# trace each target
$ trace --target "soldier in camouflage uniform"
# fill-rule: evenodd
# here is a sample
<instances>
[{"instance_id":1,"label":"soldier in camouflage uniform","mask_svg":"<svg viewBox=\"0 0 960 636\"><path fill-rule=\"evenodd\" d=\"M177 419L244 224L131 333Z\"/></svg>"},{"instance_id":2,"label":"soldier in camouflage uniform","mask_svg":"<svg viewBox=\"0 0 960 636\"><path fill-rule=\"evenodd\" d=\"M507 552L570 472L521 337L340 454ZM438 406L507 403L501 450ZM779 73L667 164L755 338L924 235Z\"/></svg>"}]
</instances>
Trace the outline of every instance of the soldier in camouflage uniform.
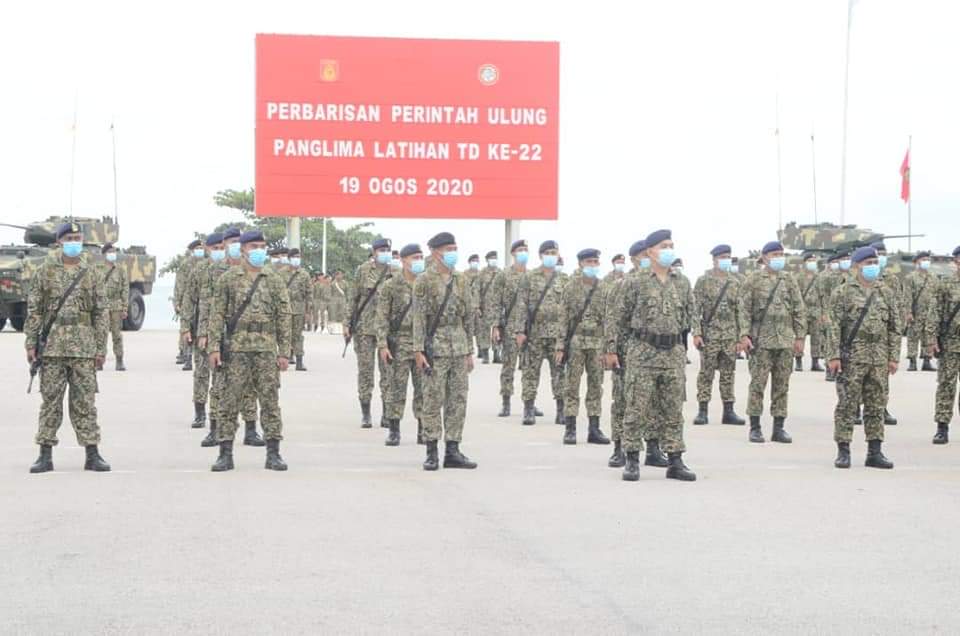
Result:
<instances>
[{"instance_id":1,"label":"soldier in camouflage uniform","mask_svg":"<svg viewBox=\"0 0 960 636\"><path fill-rule=\"evenodd\" d=\"M320 274L315 277L312 289L313 299L314 317L312 325L313 331L322 333L326 327L326 308L328 303L329 293L329 281L324 274Z\"/></svg>"},{"instance_id":2,"label":"soldier in camouflage uniform","mask_svg":"<svg viewBox=\"0 0 960 636\"><path fill-rule=\"evenodd\" d=\"M738 324L741 336L739 349L750 352L750 383L748 409L750 420L750 442L761 443L765 442L760 426L760 417L763 411L763 397L768 378L771 384L771 401L770 412L774 419L771 441L790 444L793 440L784 428L787 411L790 378L793 367L793 357L802 355L806 330L806 315L801 293L794 278L784 270L786 260L782 244L777 240L766 244L762 250L764 268L751 274L741 288L738 311Z\"/></svg>"},{"instance_id":3,"label":"soldier in camouflage uniform","mask_svg":"<svg viewBox=\"0 0 960 636\"><path fill-rule=\"evenodd\" d=\"M417 367L426 375L423 379L423 435L427 449L423 470L434 471L439 468L438 441L443 434L446 444L443 468L473 469L478 466L459 450L465 420L468 389L468 375L473 369L472 342L475 310L467 283L463 275L455 270L457 259L457 244L452 234L444 232L433 237L428 243L433 263L414 283L413 328L413 345Z\"/></svg>"},{"instance_id":4,"label":"soldier in camouflage uniform","mask_svg":"<svg viewBox=\"0 0 960 636\"><path fill-rule=\"evenodd\" d=\"M569 283L564 287L560 302L559 328L555 348L555 361L558 366L563 366L565 386L563 409L565 429L563 443L569 445L577 444L576 427L576 418L579 411L581 378L585 371L587 378L587 387L585 403L588 419L588 444L609 444L610 440L600 431L599 418L602 411L601 402L603 391L604 324L607 289L600 281L599 250L588 248L577 253L579 271L573 275Z\"/></svg>"},{"instance_id":5,"label":"soldier in camouflage uniform","mask_svg":"<svg viewBox=\"0 0 960 636\"><path fill-rule=\"evenodd\" d=\"M719 386L723 407L722 424L741 425L746 423L734 410L735 397L734 392L737 345L739 337L737 306L740 290L740 282L732 273L732 249L728 244L714 246L710 253L713 259L713 267L697 280L693 293L695 301L692 324L693 346L700 351L701 363L697 381L698 414L692 423L696 425L708 425L708 406L711 396L714 377L719 370Z\"/></svg>"},{"instance_id":6,"label":"soldier in camouflage uniform","mask_svg":"<svg viewBox=\"0 0 960 636\"><path fill-rule=\"evenodd\" d=\"M252 395L259 400L266 441L266 469L283 471L288 469L279 452L279 442L283 439L281 413L279 405L279 372L286 371L289 363L291 336L290 301L282 275L274 271L262 271L266 260L266 244L262 232L255 230L242 233L239 242L242 246L243 265L231 268L217 279L209 315L209 361L211 368L220 370L225 379L225 394L222 399L220 421L217 433L220 449L218 458L211 468L215 473L234 469L233 446L240 406L245 396Z\"/></svg>"},{"instance_id":7,"label":"soldier in camouflage uniform","mask_svg":"<svg viewBox=\"0 0 960 636\"><path fill-rule=\"evenodd\" d=\"M40 456L30 469L31 474L53 471L52 447L58 444L57 432L62 424L64 394L69 386L69 415L79 444L86 448L85 470L109 471L110 467L99 454L100 432L95 401L97 387L95 367L104 360L107 332L108 304L93 266L82 252L83 237L80 225L65 222L56 229L55 235L61 249L45 260L32 277L25 328L25 344L27 361L33 365L40 361L40 389L42 397L38 431L35 441L40 447ZM38 352L46 325L51 325L43 350ZM77 281L70 293L65 295L73 282Z\"/></svg>"},{"instance_id":8,"label":"soldier in camouflage uniform","mask_svg":"<svg viewBox=\"0 0 960 636\"><path fill-rule=\"evenodd\" d=\"M830 303L833 291L847 281L849 266L846 271L841 267L841 263L845 263L849 257L848 253L841 251L831 256L828 260L828 269L819 276L815 285L816 297L821 315L821 342L825 340L830 327L829 323L830 315ZM825 372L825 379L830 382L835 381L836 376L827 368Z\"/></svg>"},{"instance_id":9,"label":"soldier in camouflage uniform","mask_svg":"<svg viewBox=\"0 0 960 636\"><path fill-rule=\"evenodd\" d=\"M313 311L313 297L309 272L301 267L301 254L299 249L294 248L289 251L289 269L284 276L290 298L292 316L291 321L292 352L295 357L297 371L306 371L303 361L304 355L304 325L307 318Z\"/></svg>"},{"instance_id":10,"label":"soldier in camouflage uniform","mask_svg":"<svg viewBox=\"0 0 960 636\"><path fill-rule=\"evenodd\" d=\"M485 255L486 267L480 272L477 283L478 317L477 343L482 364L490 364L491 332L495 324L497 311L494 303L493 282L500 271L498 266L497 251L490 251ZM497 349L494 362L499 362L498 356Z\"/></svg>"},{"instance_id":11,"label":"soldier in camouflage uniform","mask_svg":"<svg viewBox=\"0 0 960 636\"><path fill-rule=\"evenodd\" d=\"M612 269L604 278L602 282L607 283L619 282L624 278L626 270L626 260L624 254L617 254L611 259Z\"/></svg>"},{"instance_id":12,"label":"soldier in camouflage uniform","mask_svg":"<svg viewBox=\"0 0 960 636\"><path fill-rule=\"evenodd\" d=\"M182 299L194 268L205 260L206 254L201 240L195 239L189 243L187 250L176 272L173 300L175 317L182 322ZM176 360L176 364L185 364L191 357L184 339L180 338L178 343L179 349L178 356Z\"/></svg>"},{"instance_id":13,"label":"soldier in camouflage uniform","mask_svg":"<svg viewBox=\"0 0 960 636\"><path fill-rule=\"evenodd\" d=\"M818 261L816 253L806 252L802 255L803 263L800 270L794 273L796 283L801 292L806 310L806 332L810 340L811 371L817 371L821 372L824 370L819 361L823 356L822 351L823 329L822 316L826 310L821 306L818 285L821 276L818 270ZM795 360L795 371L803 372L802 357L798 356Z\"/></svg>"},{"instance_id":14,"label":"soldier in camouflage uniform","mask_svg":"<svg viewBox=\"0 0 960 636\"><path fill-rule=\"evenodd\" d=\"M835 423L834 439L838 447L835 467L850 468L850 446L854 426L859 417L859 406L863 404L863 419L868 448L865 466L891 470L893 464L883 454L881 448L884 437L884 410L888 401L889 375L896 372L901 348L901 330L897 301L891 289L877 282L881 271L876 250L871 247L860 247L852 256L853 269L850 281L835 290L831 298L831 319L827 345L829 365L837 377L837 404L834 415Z\"/></svg>"},{"instance_id":15,"label":"soldier in camouflage uniform","mask_svg":"<svg viewBox=\"0 0 960 636\"><path fill-rule=\"evenodd\" d=\"M389 431L385 446L398 446L400 442L400 424L406 404L408 377L414 387L413 412L418 422L417 443L423 443L422 422L422 374L416 366L413 345L413 287L417 277L426 269L420 245L410 244L403 247L399 254L402 261L401 275L392 276L383 286L377 308L377 345L380 357L387 369L388 388L386 405Z\"/></svg>"},{"instance_id":16,"label":"soldier in camouflage uniform","mask_svg":"<svg viewBox=\"0 0 960 636\"><path fill-rule=\"evenodd\" d=\"M189 272L178 272L178 283L181 276L190 276L184 280L180 301L180 328L181 340L193 353L195 364L191 365L193 370L193 403L195 407L195 415L191 428L203 428L206 422L206 405L209 394L211 373L207 361L207 353L194 341L201 336L198 331L201 293L208 269L213 263L220 262L225 259L222 233L214 232L207 236L205 243L205 252L210 258L196 259L197 263L189 268Z\"/></svg>"},{"instance_id":17,"label":"soldier in camouflage uniform","mask_svg":"<svg viewBox=\"0 0 960 636\"><path fill-rule=\"evenodd\" d=\"M519 348L522 371L522 397L524 405L523 425L534 425L536 416L535 402L540 380L542 362L546 360L550 369L552 393L556 406L556 423L561 422L564 407L562 378L560 366L555 361L556 342L559 335L562 290L558 283L559 273L555 270L559 256L559 248L555 241L549 240L542 243L539 249L541 267L529 271L521 278L517 306L513 314L512 323L508 331L515 340Z\"/></svg>"},{"instance_id":18,"label":"soldier in camouflage uniform","mask_svg":"<svg viewBox=\"0 0 960 636\"><path fill-rule=\"evenodd\" d=\"M125 371L122 333L123 321L127 316L129 301L129 279L125 268L116 266L118 253L114 245L108 242L101 249L105 259L99 270L100 283L104 290L104 294L107 300L109 311L109 330L112 341L116 363L115 367L117 371ZM105 342L104 351L107 351Z\"/></svg>"},{"instance_id":19,"label":"soldier in camouflage uniform","mask_svg":"<svg viewBox=\"0 0 960 636\"><path fill-rule=\"evenodd\" d=\"M958 375L960 377L960 245L952 251L956 273L939 281L926 318L924 335L925 347L928 356L938 356L938 380L935 405L935 421L937 425L937 432L933 439L934 444L947 444L949 424L953 416L953 403L956 395Z\"/></svg>"},{"instance_id":20,"label":"soldier in camouflage uniform","mask_svg":"<svg viewBox=\"0 0 960 636\"><path fill-rule=\"evenodd\" d=\"M609 329L603 334L606 341L606 366L615 369L619 367L618 342L621 337L629 337L625 382L626 402L623 446L627 457L622 479L636 482L639 478L639 455L645 437L659 440L669 457L666 478L693 482L697 476L686 467L681 457L684 450L682 405L685 389L685 356L682 344L682 330L693 311L694 299L689 290L685 296L676 274L670 271L674 258L672 235L669 230L659 230L650 234L643 243L643 251L650 260L650 269L629 277L618 299L613 320L608 320ZM657 429L655 434L644 434L643 427Z\"/></svg>"},{"instance_id":21,"label":"soldier in camouflage uniform","mask_svg":"<svg viewBox=\"0 0 960 636\"><path fill-rule=\"evenodd\" d=\"M331 334L336 335L342 334L344 321L349 317L346 315L347 307L347 299L350 298L351 292L349 283L344 278L342 270L336 270L333 279L330 283L327 303L329 326L328 328Z\"/></svg>"},{"instance_id":22,"label":"soldier in camouflage uniform","mask_svg":"<svg viewBox=\"0 0 960 636\"><path fill-rule=\"evenodd\" d=\"M493 333L495 342L502 346L502 367L500 375L500 392L502 400L502 409L498 417L508 417L511 413L511 399L514 389L514 376L518 363L518 349L515 340L509 336L509 327L517 310L519 286L526 269L529 256L527 242L521 239L513 242L511 252L514 262L511 267L498 273L494 280L492 289L494 310L497 317Z\"/></svg>"},{"instance_id":23,"label":"soldier in camouflage uniform","mask_svg":"<svg viewBox=\"0 0 960 636\"><path fill-rule=\"evenodd\" d=\"M888 263L888 254L885 245L883 241L876 241L869 246L876 250L880 267L880 275L878 279L878 284L889 289L897 306L898 320L901 326L905 325L905 314L903 304L903 286L900 277L893 273L891 273L887 267ZM887 407L884 408L884 423L886 426L897 425L897 419L891 415Z\"/></svg>"},{"instance_id":24,"label":"soldier in camouflage uniform","mask_svg":"<svg viewBox=\"0 0 960 636\"><path fill-rule=\"evenodd\" d=\"M916 371L918 350L923 360L922 371L935 371L930 358L925 350L920 350L921 341L926 326L924 322L929 312L937 282L936 276L929 271L931 260L931 252L923 251L917 253L914 258L915 270L906 276L903 286L903 300L906 311L907 358L909 362L908 371Z\"/></svg>"},{"instance_id":25,"label":"soldier in camouflage uniform","mask_svg":"<svg viewBox=\"0 0 960 636\"><path fill-rule=\"evenodd\" d=\"M478 254L471 254L468 258L467 268L464 272L464 275L467 279L470 291L473 296L473 304L477 313L477 317L475 318L474 333L478 333L479 307L479 287L480 263ZM476 349L478 357L480 354L480 349L478 344Z\"/></svg>"}]
</instances>

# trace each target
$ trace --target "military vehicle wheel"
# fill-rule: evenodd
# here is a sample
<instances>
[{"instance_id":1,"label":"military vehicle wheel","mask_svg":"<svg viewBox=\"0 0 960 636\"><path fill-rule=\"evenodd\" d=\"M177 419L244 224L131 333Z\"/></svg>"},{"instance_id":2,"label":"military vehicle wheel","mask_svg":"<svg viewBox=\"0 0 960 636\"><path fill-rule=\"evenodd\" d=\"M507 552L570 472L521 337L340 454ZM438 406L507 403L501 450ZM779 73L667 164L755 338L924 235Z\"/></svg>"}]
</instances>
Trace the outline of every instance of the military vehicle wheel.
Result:
<instances>
[{"instance_id":1,"label":"military vehicle wheel","mask_svg":"<svg viewBox=\"0 0 960 636\"><path fill-rule=\"evenodd\" d=\"M22 332L24 327L25 321L25 316L11 316L10 319L11 324L16 331Z\"/></svg>"},{"instance_id":2,"label":"military vehicle wheel","mask_svg":"<svg viewBox=\"0 0 960 636\"><path fill-rule=\"evenodd\" d=\"M5 327L7 320L7 318L6 317L2 317L1 319L0 317L0 332Z\"/></svg>"},{"instance_id":3,"label":"military vehicle wheel","mask_svg":"<svg viewBox=\"0 0 960 636\"><path fill-rule=\"evenodd\" d=\"M123 329L127 331L137 331L141 329L145 318L145 305L141 291L137 287L130 290L128 313L127 317L123 323Z\"/></svg>"}]
</instances>

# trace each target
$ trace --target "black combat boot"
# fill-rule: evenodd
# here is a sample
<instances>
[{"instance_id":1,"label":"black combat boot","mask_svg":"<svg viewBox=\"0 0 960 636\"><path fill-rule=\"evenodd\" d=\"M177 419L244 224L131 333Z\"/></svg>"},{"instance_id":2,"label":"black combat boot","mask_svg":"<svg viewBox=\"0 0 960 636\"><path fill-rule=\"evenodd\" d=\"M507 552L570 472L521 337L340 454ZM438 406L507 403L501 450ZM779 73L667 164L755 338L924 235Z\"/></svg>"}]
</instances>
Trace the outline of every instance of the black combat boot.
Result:
<instances>
[{"instance_id":1,"label":"black combat boot","mask_svg":"<svg viewBox=\"0 0 960 636\"><path fill-rule=\"evenodd\" d=\"M610 439L606 437L600 428L599 416L588 416L588 435L587 440L588 444L606 445L610 444Z\"/></svg>"},{"instance_id":2,"label":"black combat boot","mask_svg":"<svg viewBox=\"0 0 960 636\"><path fill-rule=\"evenodd\" d=\"M820 363L820 359L816 357L811 359L811 371L820 372L824 371L823 367Z\"/></svg>"},{"instance_id":3,"label":"black combat boot","mask_svg":"<svg viewBox=\"0 0 960 636\"><path fill-rule=\"evenodd\" d=\"M127 370L124 364L122 356L117 356L116 359L115 370L118 371L125 371Z\"/></svg>"},{"instance_id":4,"label":"black combat boot","mask_svg":"<svg viewBox=\"0 0 960 636\"><path fill-rule=\"evenodd\" d=\"M785 417L774 417L773 431L771 437L772 442L786 443L787 444L792 443L792 438L784 429L784 425Z\"/></svg>"},{"instance_id":5,"label":"black combat boot","mask_svg":"<svg viewBox=\"0 0 960 636\"><path fill-rule=\"evenodd\" d=\"M942 445L947 444L949 440L948 433L949 425L946 423L937 423L937 431L933 439L932 443L936 445Z\"/></svg>"},{"instance_id":6,"label":"black combat boot","mask_svg":"<svg viewBox=\"0 0 960 636\"><path fill-rule=\"evenodd\" d=\"M361 402L361 411L362 415L361 424L361 428L368 429L372 427L370 404L369 402Z\"/></svg>"},{"instance_id":7,"label":"black combat boot","mask_svg":"<svg viewBox=\"0 0 960 636\"><path fill-rule=\"evenodd\" d=\"M864 466L883 469L892 469L895 465L883 455L881 448L882 444L882 440L868 440L868 451Z\"/></svg>"},{"instance_id":8,"label":"black combat boot","mask_svg":"<svg viewBox=\"0 0 960 636\"><path fill-rule=\"evenodd\" d=\"M568 445L574 445L577 443L576 430L576 416L567 416L565 419L565 431L563 439L563 444Z\"/></svg>"},{"instance_id":9,"label":"black combat boot","mask_svg":"<svg viewBox=\"0 0 960 636\"><path fill-rule=\"evenodd\" d=\"M34 464L30 468L30 473L42 473L52 471L55 469L52 461L52 446L48 445L40 445L40 455Z\"/></svg>"},{"instance_id":10,"label":"black combat boot","mask_svg":"<svg viewBox=\"0 0 960 636\"><path fill-rule=\"evenodd\" d=\"M210 426L208 434L201 442L201 447L213 447L218 445L218 440L216 434L216 424L215 420L211 416L210 422Z\"/></svg>"},{"instance_id":11,"label":"black combat boot","mask_svg":"<svg viewBox=\"0 0 960 636\"><path fill-rule=\"evenodd\" d=\"M693 423L695 425L704 425L708 424L708 402L699 402L699 408L697 416L694 418Z\"/></svg>"},{"instance_id":12,"label":"black combat boot","mask_svg":"<svg viewBox=\"0 0 960 636\"><path fill-rule=\"evenodd\" d=\"M837 469L849 469L851 465L850 448L849 442L837 442L838 453L834 464Z\"/></svg>"},{"instance_id":13,"label":"black combat boot","mask_svg":"<svg viewBox=\"0 0 960 636\"><path fill-rule=\"evenodd\" d=\"M451 441L447 441L446 444L445 456L443 462L443 468L466 469L473 469L477 468L477 463L473 461L459 451L459 442Z\"/></svg>"},{"instance_id":14,"label":"black combat boot","mask_svg":"<svg viewBox=\"0 0 960 636\"><path fill-rule=\"evenodd\" d=\"M745 420L736 413L734 409L734 402L724 402L723 407L722 424L735 425L745 425Z\"/></svg>"},{"instance_id":15,"label":"black combat boot","mask_svg":"<svg viewBox=\"0 0 960 636\"><path fill-rule=\"evenodd\" d=\"M438 453L437 446L438 442L435 440L426 442L426 458L423 464L423 469L426 471L436 471L439 467Z\"/></svg>"},{"instance_id":16,"label":"black combat boot","mask_svg":"<svg viewBox=\"0 0 960 636\"><path fill-rule=\"evenodd\" d=\"M493 364L502 364L502 351L501 347L495 347L493 355Z\"/></svg>"},{"instance_id":17,"label":"black combat boot","mask_svg":"<svg viewBox=\"0 0 960 636\"><path fill-rule=\"evenodd\" d=\"M400 442L400 419L389 419L389 431L388 436L385 442L385 446L399 446Z\"/></svg>"},{"instance_id":18,"label":"black combat boot","mask_svg":"<svg viewBox=\"0 0 960 636\"><path fill-rule=\"evenodd\" d=\"M303 359L304 356L301 354L296 356L296 364L295 371L307 371L307 368L304 366Z\"/></svg>"},{"instance_id":19,"label":"black combat boot","mask_svg":"<svg viewBox=\"0 0 960 636\"><path fill-rule=\"evenodd\" d=\"M524 400L524 406L522 424L525 425L535 425L536 419L534 408L534 400Z\"/></svg>"},{"instance_id":20,"label":"black combat boot","mask_svg":"<svg viewBox=\"0 0 960 636\"><path fill-rule=\"evenodd\" d=\"M423 428L422 419L418 418L417 439L417 444L420 445L426 444L423 435Z\"/></svg>"},{"instance_id":21,"label":"black combat boot","mask_svg":"<svg viewBox=\"0 0 960 636\"><path fill-rule=\"evenodd\" d=\"M88 470L98 472L109 472L111 469L110 465L100 456L97 445L88 445L85 447L86 453L86 458L84 466L84 470Z\"/></svg>"},{"instance_id":22,"label":"black combat boot","mask_svg":"<svg viewBox=\"0 0 960 636\"><path fill-rule=\"evenodd\" d=\"M479 350L479 356L483 364L489 364L490 362L489 353L489 349L484 348Z\"/></svg>"},{"instance_id":23,"label":"black combat boot","mask_svg":"<svg viewBox=\"0 0 960 636\"><path fill-rule=\"evenodd\" d=\"M537 417L541 417L544 416L544 412L534 405L533 408L534 415Z\"/></svg>"},{"instance_id":24,"label":"black combat boot","mask_svg":"<svg viewBox=\"0 0 960 636\"><path fill-rule=\"evenodd\" d=\"M893 426L898 424L898 420L893 416L890 413L887 409L884 409L884 424L887 426Z\"/></svg>"},{"instance_id":25,"label":"black combat boot","mask_svg":"<svg viewBox=\"0 0 960 636\"><path fill-rule=\"evenodd\" d=\"M211 472L222 472L234 469L233 454L233 440L219 442L220 451L218 458L211 468Z\"/></svg>"},{"instance_id":26,"label":"black combat boot","mask_svg":"<svg viewBox=\"0 0 960 636\"><path fill-rule=\"evenodd\" d=\"M275 439L271 439L266 442L267 451L266 452L265 469L277 471L285 471L289 468L282 458L279 451L279 444L280 440Z\"/></svg>"},{"instance_id":27,"label":"black combat boot","mask_svg":"<svg viewBox=\"0 0 960 636\"><path fill-rule=\"evenodd\" d=\"M659 467L668 467L668 458L661 450L659 446L659 440L655 439L651 439L646 441L646 451L644 464L648 466Z\"/></svg>"},{"instance_id":28,"label":"black combat boot","mask_svg":"<svg viewBox=\"0 0 960 636\"><path fill-rule=\"evenodd\" d=\"M921 371L937 371L936 367L932 365L931 358L927 357L923 357L923 361Z\"/></svg>"},{"instance_id":29,"label":"black combat boot","mask_svg":"<svg viewBox=\"0 0 960 636\"><path fill-rule=\"evenodd\" d=\"M243 445L261 447L265 445L264 441L257 431L256 426L256 420L245 422L245 434L243 442Z\"/></svg>"},{"instance_id":30,"label":"black combat boot","mask_svg":"<svg viewBox=\"0 0 960 636\"><path fill-rule=\"evenodd\" d=\"M907 371L917 371L917 364L916 357L908 357L908 362L909 362Z\"/></svg>"},{"instance_id":31,"label":"black combat boot","mask_svg":"<svg viewBox=\"0 0 960 636\"><path fill-rule=\"evenodd\" d=\"M608 461L608 466L612 468L622 468L625 464L625 456L622 447L621 440L615 438L613 452Z\"/></svg>"},{"instance_id":32,"label":"black combat boot","mask_svg":"<svg viewBox=\"0 0 960 636\"><path fill-rule=\"evenodd\" d=\"M626 451L625 464L622 476L622 480L627 481L639 481L639 451Z\"/></svg>"},{"instance_id":33,"label":"black combat boot","mask_svg":"<svg viewBox=\"0 0 960 636\"><path fill-rule=\"evenodd\" d=\"M386 411L387 411L386 406L385 400L382 399L381 404L381 413L380 428L389 428L389 418L387 418Z\"/></svg>"},{"instance_id":34,"label":"black combat boot","mask_svg":"<svg viewBox=\"0 0 960 636\"><path fill-rule=\"evenodd\" d=\"M795 356L795 364L794 371L798 372L802 372L803 370L802 360L802 356Z\"/></svg>"},{"instance_id":35,"label":"black combat boot","mask_svg":"<svg viewBox=\"0 0 960 636\"><path fill-rule=\"evenodd\" d=\"M191 354L189 357L187 357L185 362L182 368L183 371L192 371L193 369L193 358Z\"/></svg>"},{"instance_id":36,"label":"black combat boot","mask_svg":"<svg viewBox=\"0 0 960 636\"><path fill-rule=\"evenodd\" d=\"M671 452L669 455L669 465L666 472L666 478L684 481L696 481L696 474L690 470L683 462L681 452Z\"/></svg>"},{"instance_id":37,"label":"black combat boot","mask_svg":"<svg viewBox=\"0 0 960 636\"><path fill-rule=\"evenodd\" d=\"M561 398L556 401L556 407L555 424L563 424L563 406L564 402Z\"/></svg>"},{"instance_id":38,"label":"black combat boot","mask_svg":"<svg viewBox=\"0 0 960 636\"><path fill-rule=\"evenodd\" d=\"M828 367L825 371L825 381L830 382L835 382L836 380L836 374L831 371Z\"/></svg>"},{"instance_id":39,"label":"black combat boot","mask_svg":"<svg viewBox=\"0 0 960 636\"><path fill-rule=\"evenodd\" d=\"M511 398L507 395L502 395L502 410L498 413L498 417L509 417L511 414L511 403L510 405Z\"/></svg>"},{"instance_id":40,"label":"black combat boot","mask_svg":"<svg viewBox=\"0 0 960 636\"><path fill-rule=\"evenodd\" d=\"M760 416L750 416L750 424L749 441L755 443L764 443L765 441L760 425Z\"/></svg>"},{"instance_id":41,"label":"black combat boot","mask_svg":"<svg viewBox=\"0 0 960 636\"><path fill-rule=\"evenodd\" d=\"M184 354L185 353L181 350L180 350L177 355L175 360L175 364L180 365L184 364L186 360Z\"/></svg>"},{"instance_id":42,"label":"black combat boot","mask_svg":"<svg viewBox=\"0 0 960 636\"><path fill-rule=\"evenodd\" d=\"M195 418L192 423L191 428L203 428L206 422L205 403L201 402L195 404Z\"/></svg>"}]
</instances>

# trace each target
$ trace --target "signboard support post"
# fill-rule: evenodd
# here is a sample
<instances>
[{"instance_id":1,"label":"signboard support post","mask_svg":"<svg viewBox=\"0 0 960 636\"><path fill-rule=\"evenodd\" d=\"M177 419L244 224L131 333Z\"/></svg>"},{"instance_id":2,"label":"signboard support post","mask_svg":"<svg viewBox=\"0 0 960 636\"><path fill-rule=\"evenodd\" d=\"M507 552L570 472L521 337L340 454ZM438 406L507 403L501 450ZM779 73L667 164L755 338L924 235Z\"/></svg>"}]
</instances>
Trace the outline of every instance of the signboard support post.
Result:
<instances>
[{"instance_id":1,"label":"signboard support post","mask_svg":"<svg viewBox=\"0 0 960 636\"><path fill-rule=\"evenodd\" d=\"M300 233L301 219L298 217L291 217L287 219L286 228L286 243L288 248L300 248Z\"/></svg>"},{"instance_id":2,"label":"signboard support post","mask_svg":"<svg viewBox=\"0 0 960 636\"><path fill-rule=\"evenodd\" d=\"M519 221L507 219L504 226L504 257L503 261L505 269L512 265L511 248L512 243L519 238Z\"/></svg>"},{"instance_id":3,"label":"signboard support post","mask_svg":"<svg viewBox=\"0 0 960 636\"><path fill-rule=\"evenodd\" d=\"M322 261L321 270L323 274L327 274L327 218L323 216L322 243Z\"/></svg>"}]
</instances>

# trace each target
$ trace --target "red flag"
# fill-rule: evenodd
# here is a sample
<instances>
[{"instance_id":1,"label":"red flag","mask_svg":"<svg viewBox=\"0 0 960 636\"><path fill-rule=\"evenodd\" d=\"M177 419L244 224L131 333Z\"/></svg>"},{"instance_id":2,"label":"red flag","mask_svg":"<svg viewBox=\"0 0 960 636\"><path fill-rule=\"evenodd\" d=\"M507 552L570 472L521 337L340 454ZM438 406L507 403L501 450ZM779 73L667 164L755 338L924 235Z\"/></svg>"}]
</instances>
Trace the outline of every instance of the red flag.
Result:
<instances>
[{"instance_id":1,"label":"red flag","mask_svg":"<svg viewBox=\"0 0 960 636\"><path fill-rule=\"evenodd\" d=\"M910 199L910 152L908 148L900 168L900 174L902 178L901 189L901 198L904 202L908 202Z\"/></svg>"}]
</instances>

